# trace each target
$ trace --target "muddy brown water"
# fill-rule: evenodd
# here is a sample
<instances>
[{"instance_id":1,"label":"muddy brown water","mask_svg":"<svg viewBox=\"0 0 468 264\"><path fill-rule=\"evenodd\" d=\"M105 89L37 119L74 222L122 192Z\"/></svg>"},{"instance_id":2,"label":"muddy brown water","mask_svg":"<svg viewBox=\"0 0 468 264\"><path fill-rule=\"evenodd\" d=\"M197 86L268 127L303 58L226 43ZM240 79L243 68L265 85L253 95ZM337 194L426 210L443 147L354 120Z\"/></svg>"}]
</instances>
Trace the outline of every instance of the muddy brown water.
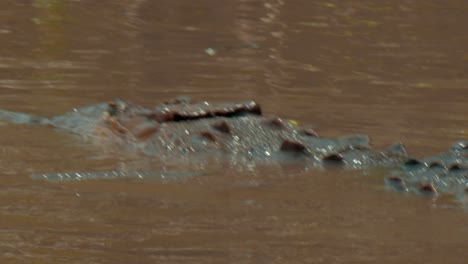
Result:
<instances>
[{"instance_id":1,"label":"muddy brown water","mask_svg":"<svg viewBox=\"0 0 468 264\"><path fill-rule=\"evenodd\" d=\"M414 156L432 155L449 147L453 141L467 138L468 58L468 5L466 1L406 0L385 1L237 0L214 1L128 0L123 1L59 0L1 0L0 5L0 108L51 116L79 106L106 101L118 97L148 106L178 95L186 95L211 101L257 100L265 112L312 125L323 136L336 136L354 133L368 133L378 149L402 140ZM450 197L427 198L390 192L383 187L384 169L357 171L304 171L299 168L274 166L232 169L221 163L183 165L158 163L142 159L140 155L100 149L70 135L44 127L0 125L0 263L465 263L468 256L468 221L466 209ZM122 179L51 183L31 180L32 173L54 172L127 170L181 171L202 168L202 175L180 179Z\"/></svg>"}]
</instances>

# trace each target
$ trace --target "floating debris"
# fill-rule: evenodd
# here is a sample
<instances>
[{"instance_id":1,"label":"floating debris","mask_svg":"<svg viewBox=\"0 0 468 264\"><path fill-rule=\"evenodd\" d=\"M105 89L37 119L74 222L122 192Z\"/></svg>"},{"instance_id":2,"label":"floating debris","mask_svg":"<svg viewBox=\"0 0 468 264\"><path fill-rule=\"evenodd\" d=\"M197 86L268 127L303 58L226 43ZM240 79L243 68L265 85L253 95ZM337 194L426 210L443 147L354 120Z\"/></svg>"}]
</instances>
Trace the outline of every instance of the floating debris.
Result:
<instances>
[{"instance_id":1,"label":"floating debris","mask_svg":"<svg viewBox=\"0 0 468 264\"><path fill-rule=\"evenodd\" d=\"M206 50L205 48L205 53L211 56L215 56L217 54L217 50L213 48L207 48Z\"/></svg>"}]
</instances>

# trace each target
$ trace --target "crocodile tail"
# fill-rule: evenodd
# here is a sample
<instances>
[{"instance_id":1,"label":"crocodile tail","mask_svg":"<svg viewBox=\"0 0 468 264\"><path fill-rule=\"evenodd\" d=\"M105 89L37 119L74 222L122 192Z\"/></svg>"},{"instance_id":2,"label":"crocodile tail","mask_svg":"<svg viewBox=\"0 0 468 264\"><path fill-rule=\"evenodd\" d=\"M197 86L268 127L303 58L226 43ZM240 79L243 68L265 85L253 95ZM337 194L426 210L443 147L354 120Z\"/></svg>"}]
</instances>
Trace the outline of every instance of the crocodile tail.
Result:
<instances>
[{"instance_id":1,"label":"crocodile tail","mask_svg":"<svg viewBox=\"0 0 468 264\"><path fill-rule=\"evenodd\" d=\"M36 116L23 113L15 112L4 110L0 110L0 121L2 121L14 124L48 124L50 121L46 118Z\"/></svg>"}]
</instances>

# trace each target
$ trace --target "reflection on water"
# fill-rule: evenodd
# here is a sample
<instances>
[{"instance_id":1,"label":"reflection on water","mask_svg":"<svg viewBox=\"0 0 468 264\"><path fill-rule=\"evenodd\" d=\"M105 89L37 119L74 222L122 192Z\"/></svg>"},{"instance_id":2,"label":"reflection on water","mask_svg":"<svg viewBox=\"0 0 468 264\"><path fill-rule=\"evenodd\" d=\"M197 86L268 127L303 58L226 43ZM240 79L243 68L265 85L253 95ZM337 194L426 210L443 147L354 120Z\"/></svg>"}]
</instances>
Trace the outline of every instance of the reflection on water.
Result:
<instances>
[{"instance_id":1,"label":"reflection on water","mask_svg":"<svg viewBox=\"0 0 468 264\"><path fill-rule=\"evenodd\" d=\"M236 101L250 99L260 102L265 112L312 125L323 136L335 136L357 132L370 134L377 148L402 140L414 156L430 155L447 148L453 141L466 138L468 37L465 33L468 9L464 1L345 1L273 0L181 1L159 0L94 1L55 0L7 1L0 1L0 108L49 116L62 113L76 107L120 97L148 106L177 95L185 94L210 101ZM245 170L226 170L221 163L193 164L205 168L203 175L172 181L129 179L54 183L30 180L33 173L128 170L135 168L174 173L188 169L179 164L159 164L135 154L104 151L77 138L46 127L13 126L1 124L0 163L2 170L0 188L0 259L12 263L38 262L59 263L187 263L225 262L240 263L347 263L351 262L408 263L461 263L466 257L468 224L465 212L447 196L436 199L401 195L384 190L383 177L389 172L381 169L365 171L304 171L293 166L252 168L245 164ZM213 57L204 51L208 48L217 50Z\"/></svg>"}]
</instances>

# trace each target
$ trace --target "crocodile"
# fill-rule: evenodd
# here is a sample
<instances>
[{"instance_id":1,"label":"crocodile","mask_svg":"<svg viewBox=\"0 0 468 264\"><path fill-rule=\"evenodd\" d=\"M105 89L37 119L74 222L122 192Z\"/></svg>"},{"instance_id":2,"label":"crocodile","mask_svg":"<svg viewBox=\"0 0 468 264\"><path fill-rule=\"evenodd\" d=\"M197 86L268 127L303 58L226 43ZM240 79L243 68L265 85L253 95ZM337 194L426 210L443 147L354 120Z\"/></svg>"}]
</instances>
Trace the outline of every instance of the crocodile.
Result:
<instances>
[{"instance_id":1,"label":"crocodile","mask_svg":"<svg viewBox=\"0 0 468 264\"><path fill-rule=\"evenodd\" d=\"M158 159L199 158L213 158L233 160L240 164L244 162L267 163L277 163L300 162L312 167L323 167L366 168L380 166L398 168L385 178L386 186L393 190L436 195L440 193L461 194L468 194L468 141L457 142L448 152L420 160L409 156L402 143L397 143L384 150L376 150L371 147L368 136L362 134L350 135L337 138L321 138L310 126L299 126L294 122L271 115L264 115L259 104L253 101L234 103L212 103L205 101L195 101L188 97L181 96L161 103L151 108L142 107L120 99L116 99L110 102L82 107L59 116L48 118L4 110L0 110L0 120L18 124L27 124L46 125L80 135L85 139L98 144L115 145L132 149Z\"/></svg>"},{"instance_id":2,"label":"crocodile","mask_svg":"<svg viewBox=\"0 0 468 264\"><path fill-rule=\"evenodd\" d=\"M468 141L458 141L447 151L439 154L421 159L417 159L411 158L399 165L400 170L395 170L392 175L385 178L386 186L394 190L404 192L415 192L428 195L438 195L439 193L447 193L455 195L460 199L468 201Z\"/></svg>"}]
</instances>

